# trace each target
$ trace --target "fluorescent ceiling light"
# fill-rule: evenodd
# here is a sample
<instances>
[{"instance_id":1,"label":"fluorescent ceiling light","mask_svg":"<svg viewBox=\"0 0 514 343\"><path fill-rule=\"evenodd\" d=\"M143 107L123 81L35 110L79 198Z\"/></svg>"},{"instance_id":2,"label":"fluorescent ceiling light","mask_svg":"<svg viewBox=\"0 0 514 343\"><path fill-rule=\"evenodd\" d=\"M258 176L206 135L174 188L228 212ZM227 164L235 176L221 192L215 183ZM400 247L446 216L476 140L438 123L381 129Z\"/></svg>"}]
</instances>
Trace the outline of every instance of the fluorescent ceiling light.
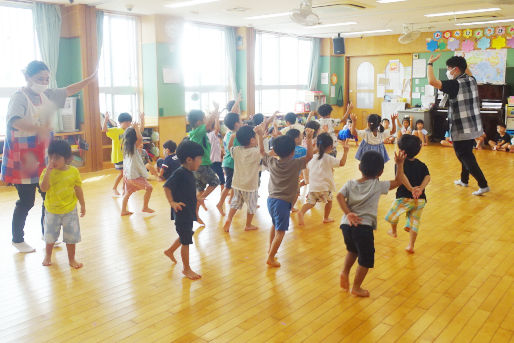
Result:
<instances>
[{"instance_id":1,"label":"fluorescent ceiling light","mask_svg":"<svg viewBox=\"0 0 514 343\"><path fill-rule=\"evenodd\" d=\"M354 22L342 22L340 23L329 24L317 25L307 27L309 28L314 28L314 29L318 28L335 27L339 26L354 25L358 23Z\"/></svg>"},{"instance_id":2,"label":"fluorescent ceiling light","mask_svg":"<svg viewBox=\"0 0 514 343\"><path fill-rule=\"evenodd\" d=\"M391 3L400 2L407 1L405 0L378 0L375 2L380 3Z\"/></svg>"},{"instance_id":3,"label":"fluorescent ceiling light","mask_svg":"<svg viewBox=\"0 0 514 343\"><path fill-rule=\"evenodd\" d=\"M462 11L448 12L439 13L431 14L426 14L425 17L431 17L446 16L450 16L464 14L469 14L478 13L489 12L498 11L502 9L500 8L486 8L486 9L466 10Z\"/></svg>"},{"instance_id":4,"label":"fluorescent ceiling light","mask_svg":"<svg viewBox=\"0 0 514 343\"><path fill-rule=\"evenodd\" d=\"M362 31L358 32L344 32L340 34L342 35L357 35L364 34L379 33L392 32L392 30L390 29L383 29L379 30Z\"/></svg>"},{"instance_id":5,"label":"fluorescent ceiling light","mask_svg":"<svg viewBox=\"0 0 514 343\"><path fill-rule=\"evenodd\" d=\"M262 19L278 17L287 16L291 13L289 12L280 12L282 13L277 13L262 15L248 17L244 18L248 20Z\"/></svg>"},{"instance_id":6,"label":"fluorescent ceiling light","mask_svg":"<svg viewBox=\"0 0 514 343\"><path fill-rule=\"evenodd\" d=\"M460 26L479 25L486 24L503 23L510 22L514 22L514 19L503 19L501 20L483 21L478 22L474 22L458 23L455 25Z\"/></svg>"},{"instance_id":7,"label":"fluorescent ceiling light","mask_svg":"<svg viewBox=\"0 0 514 343\"><path fill-rule=\"evenodd\" d=\"M220 0L191 0L189 1L185 1L172 3L170 4L166 4L165 7L172 8L179 8L192 6L209 3L216 2Z\"/></svg>"}]
</instances>

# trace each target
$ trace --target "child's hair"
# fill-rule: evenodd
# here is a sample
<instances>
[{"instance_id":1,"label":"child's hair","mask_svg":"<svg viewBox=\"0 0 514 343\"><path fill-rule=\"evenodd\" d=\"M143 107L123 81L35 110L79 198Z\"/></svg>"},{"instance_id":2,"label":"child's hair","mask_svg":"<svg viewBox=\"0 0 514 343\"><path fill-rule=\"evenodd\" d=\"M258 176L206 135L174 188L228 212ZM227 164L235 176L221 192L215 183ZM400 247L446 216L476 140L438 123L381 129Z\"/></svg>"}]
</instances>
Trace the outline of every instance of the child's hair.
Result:
<instances>
[{"instance_id":1,"label":"child's hair","mask_svg":"<svg viewBox=\"0 0 514 343\"><path fill-rule=\"evenodd\" d=\"M252 119L253 125L256 126L260 125L264 120L264 115L262 113L258 113L254 115Z\"/></svg>"},{"instance_id":2,"label":"child's hair","mask_svg":"<svg viewBox=\"0 0 514 343\"><path fill-rule=\"evenodd\" d=\"M242 146L249 146L251 142L251 139L255 137L255 133L253 129L253 126L247 125L243 125L236 133L236 137L239 142Z\"/></svg>"},{"instance_id":3,"label":"child's hair","mask_svg":"<svg viewBox=\"0 0 514 343\"><path fill-rule=\"evenodd\" d=\"M384 119L383 117L382 122L388 122L389 123L390 122L389 119L385 118Z\"/></svg>"},{"instance_id":4,"label":"child's hair","mask_svg":"<svg viewBox=\"0 0 514 343\"><path fill-rule=\"evenodd\" d=\"M506 128L506 125L504 123L500 123L496 125L499 126L503 128Z\"/></svg>"},{"instance_id":5,"label":"child's hair","mask_svg":"<svg viewBox=\"0 0 514 343\"><path fill-rule=\"evenodd\" d=\"M322 133L321 134L317 136L317 138L316 142L319 152L318 160L322 159L325 152L329 147L333 146L333 140L329 133Z\"/></svg>"},{"instance_id":6,"label":"child's hair","mask_svg":"<svg viewBox=\"0 0 514 343\"><path fill-rule=\"evenodd\" d=\"M299 130L295 129L291 129L287 131L286 135L287 135L293 138L294 140L298 138L299 137L300 137L301 132Z\"/></svg>"},{"instance_id":7,"label":"child's hair","mask_svg":"<svg viewBox=\"0 0 514 343\"><path fill-rule=\"evenodd\" d=\"M287 135L285 135L274 138L272 144L274 152L280 157L283 158L290 156L294 151L295 149L295 144L294 140L291 136Z\"/></svg>"},{"instance_id":8,"label":"child's hair","mask_svg":"<svg viewBox=\"0 0 514 343\"><path fill-rule=\"evenodd\" d=\"M124 122L132 122L132 117L129 113L123 112L125 113L121 113L118 117L118 121L120 124Z\"/></svg>"},{"instance_id":9,"label":"child's hair","mask_svg":"<svg viewBox=\"0 0 514 343\"><path fill-rule=\"evenodd\" d=\"M406 122L410 124L410 119L407 115L407 117L404 117L402 120L402 124Z\"/></svg>"},{"instance_id":10,"label":"child's hair","mask_svg":"<svg viewBox=\"0 0 514 343\"><path fill-rule=\"evenodd\" d=\"M203 120L205 117L205 115L203 111L199 110L192 110L188 113L187 118L187 119L192 128L196 127L198 122Z\"/></svg>"},{"instance_id":11,"label":"child's hair","mask_svg":"<svg viewBox=\"0 0 514 343\"><path fill-rule=\"evenodd\" d=\"M424 125L424 121L421 119L420 119L416 121L416 126L421 123L422 124Z\"/></svg>"},{"instance_id":12,"label":"child's hair","mask_svg":"<svg viewBox=\"0 0 514 343\"><path fill-rule=\"evenodd\" d=\"M134 128L130 127L125 130L124 137L124 145L123 150L124 154L133 155L135 150L135 144L137 140L137 134Z\"/></svg>"},{"instance_id":13,"label":"child's hair","mask_svg":"<svg viewBox=\"0 0 514 343\"><path fill-rule=\"evenodd\" d=\"M370 114L367 119L370 129L373 132L377 130L380 132L384 132L385 129L384 128L381 124L381 118L379 115L375 114Z\"/></svg>"},{"instance_id":14,"label":"child's hair","mask_svg":"<svg viewBox=\"0 0 514 343\"><path fill-rule=\"evenodd\" d=\"M314 120L310 120L312 121L307 122L305 126L306 129L309 128L313 130L314 132L313 138L314 137L316 137L317 133L320 128L320 123ZM304 137L306 134L304 130L304 132Z\"/></svg>"},{"instance_id":15,"label":"child's hair","mask_svg":"<svg viewBox=\"0 0 514 343\"><path fill-rule=\"evenodd\" d=\"M175 152L177 148L177 144L173 141L172 140L168 140L163 144L163 148L168 149L170 153L174 153Z\"/></svg>"},{"instance_id":16,"label":"child's hair","mask_svg":"<svg viewBox=\"0 0 514 343\"><path fill-rule=\"evenodd\" d=\"M59 139L55 139L50 142L48 149L48 155L58 155L64 157L65 160L69 159L72 155L72 153L70 145L67 141Z\"/></svg>"},{"instance_id":17,"label":"child's hair","mask_svg":"<svg viewBox=\"0 0 514 343\"><path fill-rule=\"evenodd\" d=\"M317 112L321 115L319 116L325 117L330 116L330 115L332 111L333 110L331 105L328 104L324 104L319 107Z\"/></svg>"},{"instance_id":18,"label":"child's hair","mask_svg":"<svg viewBox=\"0 0 514 343\"><path fill-rule=\"evenodd\" d=\"M416 156L419 152L421 148L422 143L418 136L406 134L402 135L398 142L398 148L401 150L405 151L407 158L411 159L412 158Z\"/></svg>"},{"instance_id":19,"label":"child's hair","mask_svg":"<svg viewBox=\"0 0 514 343\"><path fill-rule=\"evenodd\" d=\"M183 165L186 161L188 157L194 159L199 156L203 156L204 154L204 150L201 145L195 142L188 140L183 140L179 145L176 151L177 151L177 157Z\"/></svg>"},{"instance_id":20,"label":"child's hair","mask_svg":"<svg viewBox=\"0 0 514 343\"><path fill-rule=\"evenodd\" d=\"M376 151L370 150L363 154L360 164L359 168L361 171L364 177L375 178L379 176L382 172L384 168L384 159L382 155Z\"/></svg>"},{"instance_id":21,"label":"child's hair","mask_svg":"<svg viewBox=\"0 0 514 343\"><path fill-rule=\"evenodd\" d=\"M235 104L235 100L231 100L227 103L226 108L226 110L229 112L231 112L233 107Z\"/></svg>"},{"instance_id":22,"label":"child's hair","mask_svg":"<svg viewBox=\"0 0 514 343\"><path fill-rule=\"evenodd\" d=\"M285 115L285 120L286 122L291 124L295 124L297 120L297 118L296 114L290 112Z\"/></svg>"},{"instance_id":23,"label":"child's hair","mask_svg":"<svg viewBox=\"0 0 514 343\"><path fill-rule=\"evenodd\" d=\"M230 112L225 116L224 121L225 126L230 130L234 130L235 128L236 123L240 121L240 119L239 114Z\"/></svg>"}]
</instances>

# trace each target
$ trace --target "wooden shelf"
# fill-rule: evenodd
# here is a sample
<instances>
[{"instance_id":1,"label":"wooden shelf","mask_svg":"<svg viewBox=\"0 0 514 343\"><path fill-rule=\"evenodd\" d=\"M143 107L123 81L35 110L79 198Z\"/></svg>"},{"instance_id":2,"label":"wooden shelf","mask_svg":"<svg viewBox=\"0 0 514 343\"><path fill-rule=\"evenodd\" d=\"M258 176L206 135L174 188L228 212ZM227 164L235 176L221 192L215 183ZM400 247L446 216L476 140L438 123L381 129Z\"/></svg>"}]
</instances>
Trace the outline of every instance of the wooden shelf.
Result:
<instances>
[{"instance_id":1,"label":"wooden shelf","mask_svg":"<svg viewBox=\"0 0 514 343\"><path fill-rule=\"evenodd\" d=\"M78 131L74 132L64 132L56 133L53 135L57 137L70 136L78 135L82 135L85 133L82 131Z\"/></svg>"}]
</instances>

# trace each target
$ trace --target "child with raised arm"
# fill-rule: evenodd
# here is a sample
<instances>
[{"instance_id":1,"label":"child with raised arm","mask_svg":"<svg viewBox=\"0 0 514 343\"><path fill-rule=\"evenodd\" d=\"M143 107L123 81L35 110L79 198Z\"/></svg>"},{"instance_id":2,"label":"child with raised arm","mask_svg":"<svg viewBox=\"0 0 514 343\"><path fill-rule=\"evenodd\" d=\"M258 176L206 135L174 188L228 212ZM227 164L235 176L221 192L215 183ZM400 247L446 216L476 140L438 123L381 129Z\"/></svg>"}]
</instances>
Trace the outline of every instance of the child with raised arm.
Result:
<instances>
[{"instance_id":1,"label":"child with raised arm","mask_svg":"<svg viewBox=\"0 0 514 343\"><path fill-rule=\"evenodd\" d=\"M75 245L81 241L79 218L76 207L77 201L80 203L80 216L83 217L86 211L80 176L78 169L69 165L72 155L71 147L65 140L54 140L49 144L48 151L48 166L43 171L40 177L40 187L42 192L47 192L44 203L45 207L44 228L44 239L46 243L46 255L41 265L50 267L53 248L59 236L62 225L63 231L63 240L66 244L68 255L69 264L72 268L79 269L84 265L75 259Z\"/></svg>"},{"instance_id":2,"label":"child with raised arm","mask_svg":"<svg viewBox=\"0 0 514 343\"><path fill-rule=\"evenodd\" d=\"M385 136L384 140L384 144L394 144L396 137L396 124L398 116L398 115L399 114L395 113L391 115L392 127L392 128L389 127L390 123L389 119L386 118L382 119L382 125L384 128L384 132Z\"/></svg>"},{"instance_id":3,"label":"child with raised arm","mask_svg":"<svg viewBox=\"0 0 514 343\"><path fill-rule=\"evenodd\" d=\"M344 265L340 277L340 285L344 290L349 291L349 272L358 258L358 264L351 292L354 296L369 297L369 292L361 287L369 268L374 268L374 235L372 231L376 230L378 205L380 196L399 186L403 177L403 164L406 156L401 152L394 155L397 168L395 181L378 181L384 169L384 158L378 151L368 151L363 154L359 167L362 174L361 179L348 181L342 188L337 196L339 204L344 213L341 222L341 228L347 250Z\"/></svg>"},{"instance_id":4,"label":"child with raised arm","mask_svg":"<svg viewBox=\"0 0 514 343\"><path fill-rule=\"evenodd\" d=\"M220 133L220 127L219 116L215 116L215 120L211 128L207 128L211 131L207 133L211 147L210 160L211 158L211 167L218 177L220 184L221 191L223 191L225 183L225 178L222 166L223 156L223 150L221 142ZM214 103L214 112L218 112L219 105L216 103Z\"/></svg>"},{"instance_id":5,"label":"child with raised arm","mask_svg":"<svg viewBox=\"0 0 514 343\"><path fill-rule=\"evenodd\" d=\"M229 232L233 218L237 211L242 208L243 204L247 203L247 215L245 231L256 230L256 226L252 225L252 221L258 207L259 174L261 161L261 155L257 146L256 133L252 126L247 125L240 127L235 136L231 135L228 148L234 161L234 171L232 183L232 187L234 194L231 201L229 214L224 226L224 231ZM241 146L233 146L236 137Z\"/></svg>"},{"instance_id":6,"label":"child with raised arm","mask_svg":"<svg viewBox=\"0 0 514 343\"><path fill-rule=\"evenodd\" d=\"M384 132L384 128L381 124L381 117L376 114L370 114L367 118L368 125L367 129L363 130L357 130L355 126L356 120L357 120L354 114L351 115L352 121L352 135L362 138L362 141L355 156L360 161L363 154L368 151L376 151L380 153L384 159L385 163L390 159L385 148L384 143L384 139L386 138L386 134Z\"/></svg>"},{"instance_id":7,"label":"child with raised arm","mask_svg":"<svg viewBox=\"0 0 514 343\"><path fill-rule=\"evenodd\" d=\"M182 165L173 174L165 183L163 187L168 201L171 208L171 219L175 221L175 228L179 238L163 253L167 256L175 263L177 263L173 253L181 246L181 256L183 264L183 274L188 278L194 280L201 278L201 275L197 274L190 268L189 261L189 245L193 244L192 238L193 234L193 223L196 219L197 214L196 207L197 202L196 193L196 179L193 173L200 167L204 153L202 146L192 141L184 141L177 147L177 155Z\"/></svg>"},{"instance_id":8,"label":"child with raised arm","mask_svg":"<svg viewBox=\"0 0 514 343\"><path fill-rule=\"evenodd\" d=\"M406 212L407 220L404 230L410 233L410 239L409 244L405 250L409 253L414 253L414 246L417 236L420 223L420 218L426 203L425 189L430 181L430 175L427 166L422 162L414 157L419 153L422 143L418 136L411 135L403 135L398 142L398 149L407 156L403 166L404 175L401 186L397 190L396 195L396 199L387 215L386 214L385 220L391 223L391 230L387 233L393 237L397 238L397 226L400 215Z\"/></svg>"},{"instance_id":9,"label":"child with raised arm","mask_svg":"<svg viewBox=\"0 0 514 343\"><path fill-rule=\"evenodd\" d=\"M332 205L332 197L335 190L334 172L333 168L344 166L346 162L349 149L348 141L340 141L343 148L344 152L340 160L330 155L334 143L331 137L328 133L323 133L317 136L316 143L319 152L315 154L307 165L307 169L309 172L309 192L307 196L306 202L298 213L298 219L299 225L304 225L304 216L306 212L315 206L317 202L325 203L324 216L323 223L330 223L334 221L330 216Z\"/></svg>"},{"instance_id":10,"label":"child with raised arm","mask_svg":"<svg viewBox=\"0 0 514 343\"><path fill-rule=\"evenodd\" d=\"M139 126L139 124L135 123L125 131L124 138L124 146L123 150L124 154L123 164L123 170L125 190L122 202L121 216L131 215L134 213L127 210L128 200L133 193L140 190L145 190L144 201L142 212L153 213L153 209L149 208L149 202L153 189L151 185L147 180L148 172L140 155L137 148L143 140Z\"/></svg>"},{"instance_id":11,"label":"child with raised arm","mask_svg":"<svg viewBox=\"0 0 514 343\"><path fill-rule=\"evenodd\" d=\"M298 182L300 171L306 168L307 163L311 160L313 150L312 143L313 129L306 129L307 147L307 156L298 159L294 159L295 142L292 137L286 135L277 137L273 141L273 151L278 157L278 159L269 155L265 152L262 140L262 129L257 130L260 152L263 158L263 164L268 168L270 175L268 187L269 195L267 202L269 213L272 219L273 225L270 231L270 246L268 252L267 264L272 267L280 267L280 263L275 260L275 256L281 244L283 238L289 226L289 220L292 204L297 195L298 189Z\"/></svg>"}]
</instances>

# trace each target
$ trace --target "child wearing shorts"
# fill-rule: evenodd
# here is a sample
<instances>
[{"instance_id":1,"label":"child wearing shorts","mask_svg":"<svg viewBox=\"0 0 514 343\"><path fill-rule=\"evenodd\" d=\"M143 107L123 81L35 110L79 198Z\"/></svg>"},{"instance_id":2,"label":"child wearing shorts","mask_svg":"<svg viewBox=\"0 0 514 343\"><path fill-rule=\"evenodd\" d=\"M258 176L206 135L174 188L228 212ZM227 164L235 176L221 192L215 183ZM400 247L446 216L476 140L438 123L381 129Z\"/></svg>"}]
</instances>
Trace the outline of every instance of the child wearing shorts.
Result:
<instances>
[{"instance_id":1,"label":"child wearing shorts","mask_svg":"<svg viewBox=\"0 0 514 343\"><path fill-rule=\"evenodd\" d=\"M55 140L50 143L48 150L48 165L43 171L40 177L40 190L47 193L44 202L45 207L44 228L44 239L46 243L46 255L41 265L48 266L52 265L51 258L54 245L58 238L62 225L63 231L63 240L66 244L68 255L69 264L72 268L79 269L84 265L75 259L75 245L81 241L80 228L79 220L76 205L78 200L80 207L80 216L83 217L86 211L80 176L78 169L68 164L71 160L72 154L70 145L65 140Z\"/></svg>"},{"instance_id":2,"label":"child wearing shorts","mask_svg":"<svg viewBox=\"0 0 514 343\"><path fill-rule=\"evenodd\" d=\"M411 135L403 135L398 142L398 146L401 152L406 153L406 158L403 169L406 178L401 186L397 189L396 198L390 210L384 219L391 224L391 230L387 233L396 239L397 235L397 226L400 216L406 212L407 220L404 230L410 233L409 245L404 249L409 253L414 253L414 246L418 233L422 211L426 203L425 189L430 181L430 175L427 166L422 162L415 158L421 148L422 143L418 136Z\"/></svg>"},{"instance_id":3,"label":"child wearing shorts","mask_svg":"<svg viewBox=\"0 0 514 343\"><path fill-rule=\"evenodd\" d=\"M351 292L354 296L369 297L369 292L361 287L363 281L369 269L374 267L374 236L373 232L376 228L378 204L380 196L399 186L403 177L403 165L405 158L404 153L395 154L395 161L397 165L396 178L391 181L378 181L384 169L384 157L377 151L369 150L362 155L359 166L362 175L361 179L348 181L342 188L337 196L339 204L344 213L341 222L341 228L347 250L343 269L340 276L340 285L344 290L349 291L349 272L358 258L358 264Z\"/></svg>"},{"instance_id":4,"label":"child wearing shorts","mask_svg":"<svg viewBox=\"0 0 514 343\"><path fill-rule=\"evenodd\" d=\"M191 269L189 263L189 245L193 243L192 239L193 233L193 223L196 219L196 206L197 202L196 193L196 179L193 173L200 167L204 153L202 146L194 142L186 140L179 144L177 151L177 155L182 165L169 177L163 186L166 196L171 208L171 219L175 221L175 225L176 231L179 236L170 247L163 253L167 256L175 263L177 262L174 256L174 252L181 246L181 256L183 264L183 273L188 279L196 280L202 277Z\"/></svg>"},{"instance_id":5,"label":"child wearing shorts","mask_svg":"<svg viewBox=\"0 0 514 343\"><path fill-rule=\"evenodd\" d=\"M289 221L292 204L295 200L297 196L299 175L301 171L306 168L307 163L311 160L313 148L312 143L313 129L306 129L307 147L307 156L298 159L294 159L295 143L293 137L286 135L277 137L273 141L273 151L278 157L278 159L267 154L264 149L263 142L263 128L258 128L257 130L260 152L263 159L263 164L268 168L270 175L268 186L269 194L267 202L269 213L272 219L273 225L270 231L270 246L268 252L267 264L272 267L280 267L280 263L275 260L275 256L280 246L284 236L289 226Z\"/></svg>"}]
</instances>

